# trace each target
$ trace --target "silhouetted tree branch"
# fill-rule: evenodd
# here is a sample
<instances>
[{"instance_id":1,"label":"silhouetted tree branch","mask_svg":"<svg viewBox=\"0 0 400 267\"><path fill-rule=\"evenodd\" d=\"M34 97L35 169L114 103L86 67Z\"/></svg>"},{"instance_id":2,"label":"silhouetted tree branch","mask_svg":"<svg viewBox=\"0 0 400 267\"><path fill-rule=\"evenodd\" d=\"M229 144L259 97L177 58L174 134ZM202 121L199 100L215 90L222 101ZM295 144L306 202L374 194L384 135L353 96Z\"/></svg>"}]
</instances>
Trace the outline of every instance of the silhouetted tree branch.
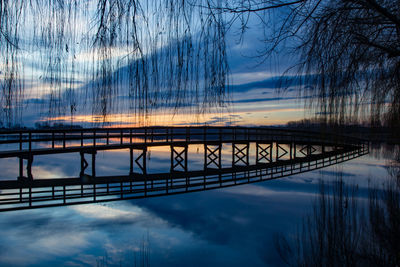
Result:
<instances>
[{"instance_id":1,"label":"silhouetted tree branch","mask_svg":"<svg viewBox=\"0 0 400 267\"><path fill-rule=\"evenodd\" d=\"M176 110L182 106L195 106L200 113L212 106L223 107L228 92L229 70L226 48L226 33L238 20L242 34L246 32L250 16L258 18L264 27L264 47L259 56L264 60L284 47L294 48L294 52L301 60L284 74L296 72L303 86L302 94L312 96L308 106L319 111L327 122L337 123L354 122L361 118L370 118L372 125L381 125L384 119L393 126L400 122L400 7L399 0L232 0L171 1L159 0L150 2L137 0L102 0L82 1L50 0L19 1L0 0L0 15L1 109L2 121L9 124L20 117L26 85L45 81L46 92L39 94L48 109L47 116L56 116L76 112L90 113L104 117L111 113L129 109L138 114L148 114L162 106ZM40 75L27 75L25 68L28 55L34 58ZM75 82L83 79L90 82L78 89ZM129 96L129 101L122 103L122 95ZM86 110L90 105L91 111Z\"/></svg>"},{"instance_id":2,"label":"silhouetted tree branch","mask_svg":"<svg viewBox=\"0 0 400 267\"><path fill-rule=\"evenodd\" d=\"M372 125L380 125L385 121L392 125L397 125L400 119L400 2L385 0L348 0L264 1L226 1L217 9L233 13L245 24L248 20L248 16L254 14L266 28L265 47L259 56L264 59L284 47L294 48L294 53L301 55L299 63L288 70L285 75L296 70L304 85L303 94L315 97L309 102L310 107L318 110L328 122L337 123L354 122L360 119L370 117ZM241 30L246 31L247 27L243 25Z\"/></svg>"}]
</instances>

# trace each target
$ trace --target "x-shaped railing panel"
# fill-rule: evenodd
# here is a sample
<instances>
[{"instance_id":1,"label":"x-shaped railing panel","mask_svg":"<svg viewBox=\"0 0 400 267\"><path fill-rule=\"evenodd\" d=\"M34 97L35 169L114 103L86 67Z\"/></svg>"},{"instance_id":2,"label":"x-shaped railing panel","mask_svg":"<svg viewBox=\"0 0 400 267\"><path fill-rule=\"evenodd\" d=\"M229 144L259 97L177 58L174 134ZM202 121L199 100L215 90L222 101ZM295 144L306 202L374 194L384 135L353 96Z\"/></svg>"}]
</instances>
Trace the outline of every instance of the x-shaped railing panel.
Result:
<instances>
[{"instance_id":1,"label":"x-shaped railing panel","mask_svg":"<svg viewBox=\"0 0 400 267\"><path fill-rule=\"evenodd\" d=\"M256 158L256 163L262 163L262 160L266 160L267 164L268 162L272 162L272 150L272 144L263 144L257 143L256 146L257 153ZM263 145L268 145L265 147L263 147Z\"/></svg>"},{"instance_id":2,"label":"x-shaped railing panel","mask_svg":"<svg viewBox=\"0 0 400 267\"><path fill-rule=\"evenodd\" d=\"M183 171L187 171L187 147L181 147L184 149L181 151L176 150L174 146L171 146L171 171L176 171L178 170L176 169L180 167Z\"/></svg>"},{"instance_id":3,"label":"x-shaped railing panel","mask_svg":"<svg viewBox=\"0 0 400 267\"><path fill-rule=\"evenodd\" d=\"M215 164L217 168L221 168L221 146L219 145L215 148L214 149L207 145L205 145L206 157L205 167L207 168L209 166L213 164Z\"/></svg>"},{"instance_id":4,"label":"x-shaped railing panel","mask_svg":"<svg viewBox=\"0 0 400 267\"><path fill-rule=\"evenodd\" d=\"M245 145L241 148L236 145L238 144L233 144L233 166L237 165L239 163L244 163L242 164L248 165L249 164L248 160L248 156L249 144L242 144Z\"/></svg>"}]
</instances>

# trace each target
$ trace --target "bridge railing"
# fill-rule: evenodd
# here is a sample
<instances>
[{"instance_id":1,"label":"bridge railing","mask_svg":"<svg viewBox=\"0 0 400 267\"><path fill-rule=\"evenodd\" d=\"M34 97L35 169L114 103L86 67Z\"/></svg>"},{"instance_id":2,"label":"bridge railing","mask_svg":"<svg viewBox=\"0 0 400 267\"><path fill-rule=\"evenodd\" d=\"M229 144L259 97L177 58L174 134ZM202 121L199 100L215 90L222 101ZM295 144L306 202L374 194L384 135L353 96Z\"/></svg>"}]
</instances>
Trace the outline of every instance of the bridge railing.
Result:
<instances>
[{"instance_id":1,"label":"bridge railing","mask_svg":"<svg viewBox=\"0 0 400 267\"><path fill-rule=\"evenodd\" d=\"M212 127L204 126L194 127L145 127L123 128L97 128L75 129L46 129L24 130L16 130L0 131L0 152L13 151L30 151L41 148L56 149L65 149L73 147L92 147L116 145L116 146L138 144L152 144L161 143L166 144L182 142L184 143L199 142L205 143L210 142L294 142L311 142L332 143L344 146L366 146L368 142L357 138L332 134L285 129L256 127L252 128L244 127Z\"/></svg>"}]
</instances>

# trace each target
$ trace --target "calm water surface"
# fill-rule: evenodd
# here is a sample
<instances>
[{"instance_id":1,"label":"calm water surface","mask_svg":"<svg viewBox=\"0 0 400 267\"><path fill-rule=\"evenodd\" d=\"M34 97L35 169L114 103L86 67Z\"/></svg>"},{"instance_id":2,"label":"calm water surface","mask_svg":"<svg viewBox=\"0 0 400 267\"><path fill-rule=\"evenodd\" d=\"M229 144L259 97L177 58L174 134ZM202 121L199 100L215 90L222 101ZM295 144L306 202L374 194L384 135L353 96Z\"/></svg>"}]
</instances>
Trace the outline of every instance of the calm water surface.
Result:
<instances>
[{"instance_id":1,"label":"calm water surface","mask_svg":"<svg viewBox=\"0 0 400 267\"><path fill-rule=\"evenodd\" d=\"M150 266L274 266L282 264L274 245L274 237L277 233L292 234L300 225L303 217L311 211L312 204L318 191L318 185L320 178L330 183L342 176L346 184L358 184L361 194L365 197L368 186L379 186L390 177L386 166L395 158L392 146L381 146L372 149L369 155L331 167L277 180L189 194L107 203L41 209L0 213L0 266L98 266L106 262L108 266L136 266L141 266L144 252L148 255ZM79 157L71 155L35 157L33 172L35 177L74 177L79 173ZM118 174L126 174L129 168L129 154L125 151L99 153L97 165L99 175ZM153 170L160 171L168 169L170 161L165 161L167 150L160 148L150 152L150 164ZM16 160L0 160L1 177L17 177ZM190 168L201 168L203 154L195 147L191 147Z\"/></svg>"}]
</instances>

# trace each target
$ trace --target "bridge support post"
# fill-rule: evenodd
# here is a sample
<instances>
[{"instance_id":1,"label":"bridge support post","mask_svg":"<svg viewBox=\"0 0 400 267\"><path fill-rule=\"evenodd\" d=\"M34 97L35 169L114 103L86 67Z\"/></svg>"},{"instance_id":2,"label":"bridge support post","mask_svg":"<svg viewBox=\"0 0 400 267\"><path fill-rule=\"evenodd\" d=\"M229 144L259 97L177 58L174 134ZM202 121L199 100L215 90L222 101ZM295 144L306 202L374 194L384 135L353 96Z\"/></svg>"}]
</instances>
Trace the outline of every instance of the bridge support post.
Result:
<instances>
[{"instance_id":1,"label":"bridge support post","mask_svg":"<svg viewBox=\"0 0 400 267\"><path fill-rule=\"evenodd\" d=\"M27 154L29 155L24 155L19 157L19 175L18 180L22 181L25 180L25 181L27 180L32 181L33 179L32 171L33 155L31 154ZM27 160L27 167L26 165L27 176L24 176L24 160Z\"/></svg>"},{"instance_id":2,"label":"bridge support post","mask_svg":"<svg viewBox=\"0 0 400 267\"><path fill-rule=\"evenodd\" d=\"M91 151L81 151L80 154L81 162L81 166L80 177L83 178L87 176L92 177L92 178L96 177L96 157L97 151L95 150ZM91 154L92 160L92 174L90 175L86 174L85 171L89 165L86 159L85 158L85 154Z\"/></svg>"},{"instance_id":3,"label":"bridge support post","mask_svg":"<svg viewBox=\"0 0 400 267\"><path fill-rule=\"evenodd\" d=\"M297 156L296 153L296 143L294 142L292 146L293 150L293 159L295 160Z\"/></svg>"},{"instance_id":4,"label":"bridge support post","mask_svg":"<svg viewBox=\"0 0 400 267\"><path fill-rule=\"evenodd\" d=\"M134 172L134 162L138 166L141 172L141 174L147 174L147 161L146 157L147 151L147 147L142 147L144 148L130 148L130 170L129 175L132 176L133 176ZM141 153L135 158L134 159L133 149L141 151Z\"/></svg>"},{"instance_id":5,"label":"bridge support post","mask_svg":"<svg viewBox=\"0 0 400 267\"><path fill-rule=\"evenodd\" d=\"M130 189L132 192L132 182L134 174L134 166L135 162L138 167L139 167L140 173L138 173L143 175L144 193L144 195L147 196L147 156L146 158L147 152L147 147L145 146L143 147L130 147L130 168L129 175L131 180L130 181ZM135 159L134 155L133 150L138 150L141 152ZM151 181L151 188L153 188L153 181ZM122 191L121 193L121 198L123 198Z\"/></svg>"},{"instance_id":6,"label":"bridge support post","mask_svg":"<svg viewBox=\"0 0 400 267\"><path fill-rule=\"evenodd\" d=\"M242 163L246 165L247 167L249 164L249 143L232 143L232 167L239 166L239 163Z\"/></svg>"}]
</instances>

